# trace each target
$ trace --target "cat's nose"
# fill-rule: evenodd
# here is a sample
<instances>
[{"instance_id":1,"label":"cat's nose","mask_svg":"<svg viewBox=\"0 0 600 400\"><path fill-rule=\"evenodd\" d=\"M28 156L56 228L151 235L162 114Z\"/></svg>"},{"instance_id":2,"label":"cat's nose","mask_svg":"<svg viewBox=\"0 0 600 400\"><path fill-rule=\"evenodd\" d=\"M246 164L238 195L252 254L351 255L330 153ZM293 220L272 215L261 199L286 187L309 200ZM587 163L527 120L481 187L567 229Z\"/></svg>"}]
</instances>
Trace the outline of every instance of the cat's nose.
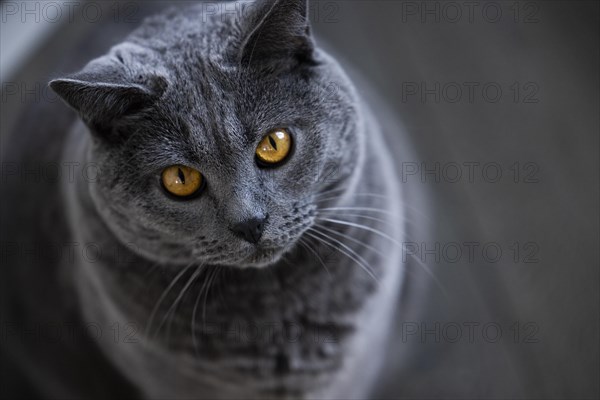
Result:
<instances>
[{"instance_id":1,"label":"cat's nose","mask_svg":"<svg viewBox=\"0 0 600 400\"><path fill-rule=\"evenodd\" d=\"M268 215L263 217L257 218L251 218L236 224L230 227L234 234L240 237L253 244L256 244L260 239L262 235Z\"/></svg>"}]
</instances>

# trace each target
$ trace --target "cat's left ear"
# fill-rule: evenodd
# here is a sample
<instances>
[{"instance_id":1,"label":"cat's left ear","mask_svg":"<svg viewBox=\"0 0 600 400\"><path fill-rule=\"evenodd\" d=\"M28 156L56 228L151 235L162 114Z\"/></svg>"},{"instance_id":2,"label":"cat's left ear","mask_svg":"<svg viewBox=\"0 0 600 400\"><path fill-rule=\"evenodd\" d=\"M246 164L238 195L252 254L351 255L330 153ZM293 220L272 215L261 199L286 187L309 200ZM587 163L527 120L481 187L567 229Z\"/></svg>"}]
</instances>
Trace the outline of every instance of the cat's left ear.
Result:
<instances>
[{"instance_id":1,"label":"cat's left ear","mask_svg":"<svg viewBox=\"0 0 600 400\"><path fill-rule=\"evenodd\" d=\"M164 90L167 84L165 79L157 75L139 74L134 74L113 55L107 55L94 60L84 67L82 71L50 81L49 85L65 102L77 111L82 119L92 130L97 132L109 129L112 124L120 118L140 110L150 105L157 100Z\"/></svg>"},{"instance_id":2,"label":"cat's left ear","mask_svg":"<svg viewBox=\"0 0 600 400\"><path fill-rule=\"evenodd\" d=\"M258 65L283 65L291 67L300 64L315 64L314 53L315 47L310 29L308 0L258 0L248 6L243 14L242 29L243 36L238 53L238 63L243 66Z\"/></svg>"}]
</instances>

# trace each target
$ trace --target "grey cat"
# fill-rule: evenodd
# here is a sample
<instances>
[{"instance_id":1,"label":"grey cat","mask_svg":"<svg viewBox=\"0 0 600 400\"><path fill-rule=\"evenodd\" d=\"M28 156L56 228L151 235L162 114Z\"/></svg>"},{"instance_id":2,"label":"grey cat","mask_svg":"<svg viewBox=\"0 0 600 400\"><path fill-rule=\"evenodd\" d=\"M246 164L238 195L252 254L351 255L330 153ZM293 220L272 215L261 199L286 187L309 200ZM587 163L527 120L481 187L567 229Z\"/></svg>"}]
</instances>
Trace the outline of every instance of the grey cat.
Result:
<instances>
[{"instance_id":1,"label":"grey cat","mask_svg":"<svg viewBox=\"0 0 600 400\"><path fill-rule=\"evenodd\" d=\"M93 385L114 385L113 394L157 398L367 398L377 379L402 277L399 243L403 234L400 190L385 137L397 132L384 132L337 61L316 46L309 28L307 0L242 3L236 11L206 15L199 6L170 10L147 20L123 42L73 75L52 80L49 85L81 116L66 136L52 144L60 149L60 161L93 170L94 178L78 173L75 181L62 179L56 208L50 218L58 225L64 220L69 237L74 243L93 243L98 251L93 258L78 250L68 262L62 259L55 272L60 290L74 293L58 318L76 320L79 326L103 326L104 334L63 349L56 345L56 354L70 357L69 369L92 365L92 386L73 388L59 365L53 375L45 363L19 361L37 387L51 396L100 394ZM272 153L288 145L284 159L271 164L261 162L260 145L267 139ZM200 182L182 197L170 190L170 184L184 186ZM24 361L36 350L7 349ZM20 274L35 274L35 267L22 267ZM274 142L273 132L280 132L283 142Z\"/></svg>"}]
</instances>

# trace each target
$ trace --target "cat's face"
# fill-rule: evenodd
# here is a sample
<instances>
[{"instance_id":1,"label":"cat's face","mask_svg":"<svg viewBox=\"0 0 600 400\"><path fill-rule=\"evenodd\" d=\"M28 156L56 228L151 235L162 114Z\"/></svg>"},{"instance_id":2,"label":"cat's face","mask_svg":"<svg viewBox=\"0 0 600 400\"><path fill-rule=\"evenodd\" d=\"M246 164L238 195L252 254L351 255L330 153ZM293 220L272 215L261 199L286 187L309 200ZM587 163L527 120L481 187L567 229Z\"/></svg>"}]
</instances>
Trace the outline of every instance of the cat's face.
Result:
<instances>
[{"instance_id":1,"label":"cat's face","mask_svg":"<svg viewBox=\"0 0 600 400\"><path fill-rule=\"evenodd\" d=\"M169 263L203 263L238 266L264 266L275 262L295 245L302 234L313 224L320 192L344 185L354 169L357 157L356 118L352 90L344 75L331 59L314 48L307 30L305 10L301 2L282 2L260 23L255 15L215 16L213 20L202 23L194 8L155 20L134 34L127 43L113 48L110 54L90 64L75 78L54 81L53 88L78 110L93 132L89 156L99 169L97 180L91 186L92 197L102 217L119 239L152 260ZM324 176L325 168L336 164L337 174ZM260 33L279 29L277 36Z\"/></svg>"}]
</instances>

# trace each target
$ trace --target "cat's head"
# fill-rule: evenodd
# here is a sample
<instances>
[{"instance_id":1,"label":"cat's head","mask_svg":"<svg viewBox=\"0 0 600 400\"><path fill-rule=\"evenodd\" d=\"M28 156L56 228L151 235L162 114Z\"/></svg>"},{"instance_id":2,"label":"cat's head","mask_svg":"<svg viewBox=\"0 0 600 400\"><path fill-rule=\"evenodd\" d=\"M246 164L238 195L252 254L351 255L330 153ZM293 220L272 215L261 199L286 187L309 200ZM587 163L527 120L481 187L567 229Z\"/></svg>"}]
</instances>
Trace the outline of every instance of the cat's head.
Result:
<instances>
[{"instance_id":1,"label":"cat's head","mask_svg":"<svg viewBox=\"0 0 600 400\"><path fill-rule=\"evenodd\" d=\"M277 261L314 222L315 209L326 191L345 185L356 169L361 149L358 131L360 116L352 86L335 61L315 47L309 26L306 0L283 0L236 4L236 13L228 6L210 15L200 6L171 11L148 20L123 43L111 49L109 54L92 61L81 72L51 81L51 87L77 111L92 133L88 158L99 170L97 178L90 186L91 195L98 212L118 238L151 260L168 263L204 263L240 266L264 266Z\"/></svg>"}]
</instances>

